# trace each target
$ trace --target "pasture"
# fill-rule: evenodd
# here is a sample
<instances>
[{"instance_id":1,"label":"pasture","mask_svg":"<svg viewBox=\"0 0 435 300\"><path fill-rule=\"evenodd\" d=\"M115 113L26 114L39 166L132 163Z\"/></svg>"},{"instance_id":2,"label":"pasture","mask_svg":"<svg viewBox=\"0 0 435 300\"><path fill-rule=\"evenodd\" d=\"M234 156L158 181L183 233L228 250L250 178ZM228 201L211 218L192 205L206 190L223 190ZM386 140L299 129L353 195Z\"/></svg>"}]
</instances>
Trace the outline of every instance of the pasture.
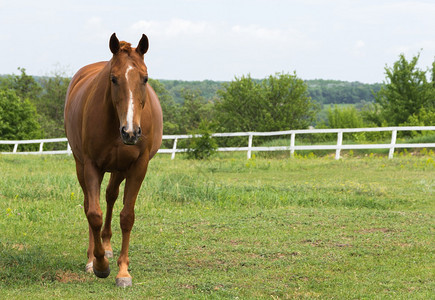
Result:
<instances>
[{"instance_id":1,"label":"pasture","mask_svg":"<svg viewBox=\"0 0 435 300\"><path fill-rule=\"evenodd\" d=\"M34 156L0 155L0 298L30 298L118 299L159 298L254 299L332 298L345 299L377 298L394 299L429 299L435 297L435 165L433 152L421 156L397 155L391 161L384 157L348 157L338 161L331 157L297 157L293 159L255 158L246 161L245 155L221 155L209 161L193 161L184 159L182 155L171 161L169 155L159 155L152 160L136 204L136 219L130 245L132 287L125 289L115 287L116 259L120 249L119 213L123 203L119 198L115 205L113 227L113 243L115 258L110 260L112 274L105 280L85 273L88 226L82 207L83 196L76 178L73 158L69 156ZM108 180L107 173L103 183L103 193Z\"/></svg>"}]
</instances>

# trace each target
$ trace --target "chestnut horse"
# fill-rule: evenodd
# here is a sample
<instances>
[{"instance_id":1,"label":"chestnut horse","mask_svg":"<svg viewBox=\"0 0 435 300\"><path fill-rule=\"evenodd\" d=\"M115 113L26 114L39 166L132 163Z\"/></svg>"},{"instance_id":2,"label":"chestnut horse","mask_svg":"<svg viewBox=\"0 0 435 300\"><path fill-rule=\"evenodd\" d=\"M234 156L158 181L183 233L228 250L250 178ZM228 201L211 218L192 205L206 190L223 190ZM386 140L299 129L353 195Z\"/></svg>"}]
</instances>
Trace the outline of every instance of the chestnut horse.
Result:
<instances>
[{"instance_id":1,"label":"chestnut horse","mask_svg":"<svg viewBox=\"0 0 435 300\"><path fill-rule=\"evenodd\" d=\"M148 78L147 68L143 58L149 47L148 38L144 34L136 48L125 42L120 42L114 33L110 38L109 47L113 55L110 61L94 63L81 68L72 79L67 92L64 115L65 119L65 131L75 159L77 176L84 194L84 209L89 225L89 245L87 253L88 258L86 272L94 272L97 277L104 278L110 274L108 258L114 256L110 241L112 235L111 228L112 210L118 195L121 182L125 179L124 205L120 215L120 223L122 231L122 246L118 261L119 271L116 277L116 284L123 287L132 285L132 280L128 271L129 259L128 254L130 235L134 221L134 207L139 190L146 173L149 161L159 149L162 139L162 111L157 95L147 82ZM101 182L106 171L111 173L106 192L107 209L103 230L103 215L99 203Z\"/></svg>"}]
</instances>

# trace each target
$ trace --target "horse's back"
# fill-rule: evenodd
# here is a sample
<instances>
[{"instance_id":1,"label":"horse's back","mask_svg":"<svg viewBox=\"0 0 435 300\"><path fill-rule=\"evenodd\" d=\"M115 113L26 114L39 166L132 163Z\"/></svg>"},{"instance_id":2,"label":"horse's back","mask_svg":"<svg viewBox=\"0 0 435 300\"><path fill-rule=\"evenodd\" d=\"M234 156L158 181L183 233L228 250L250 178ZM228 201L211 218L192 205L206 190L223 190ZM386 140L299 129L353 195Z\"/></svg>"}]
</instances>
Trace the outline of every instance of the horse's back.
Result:
<instances>
[{"instance_id":1,"label":"horse's back","mask_svg":"<svg viewBox=\"0 0 435 300\"><path fill-rule=\"evenodd\" d=\"M67 91L67 95L66 99L65 108L73 101L79 101L82 97L75 97L76 94L80 92L85 92L87 86L100 72L107 64L107 60L102 62L94 63L83 67L77 71L77 72L72 78ZM66 110L65 114L68 112Z\"/></svg>"},{"instance_id":2,"label":"horse's back","mask_svg":"<svg viewBox=\"0 0 435 300\"><path fill-rule=\"evenodd\" d=\"M86 88L99 73L103 69L107 62L99 62L97 63L91 64L81 68L77 72L73 77L70 82L67 92L65 106L65 120L67 120L68 109L74 102L79 101L83 99L83 97L78 97L77 94L81 94L86 92Z\"/></svg>"},{"instance_id":3,"label":"horse's back","mask_svg":"<svg viewBox=\"0 0 435 300\"><path fill-rule=\"evenodd\" d=\"M64 118L65 131L69 142L75 155L81 156L80 150L82 141L83 112L86 100L88 97L89 91L92 86L92 83L96 77L107 64L107 61L103 61L85 66L78 70L71 80L67 92L65 101Z\"/></svg>"}]
</instances>

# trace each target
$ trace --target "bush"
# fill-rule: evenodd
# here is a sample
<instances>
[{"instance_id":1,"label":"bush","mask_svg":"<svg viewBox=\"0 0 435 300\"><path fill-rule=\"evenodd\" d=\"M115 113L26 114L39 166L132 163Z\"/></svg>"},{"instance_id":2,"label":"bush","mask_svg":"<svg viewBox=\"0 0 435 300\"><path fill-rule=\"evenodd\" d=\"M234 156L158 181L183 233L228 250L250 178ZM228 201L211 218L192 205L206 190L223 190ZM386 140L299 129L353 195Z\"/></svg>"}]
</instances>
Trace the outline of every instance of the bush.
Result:
<instances>
[{"instance_id":1,"label":"bush","mask_svg":"<svg viewBox=\"0 0 435 300\"><path fill-rule=\"evenodd\" d=\"M209 125L204 122L201 122L198 130L194 133L192 138L188 140L187 149L187 157L190 159L207 159L216 153L217 147L218 149L217 143L211 135L212 133Z\"/></svg>"}]
</instances>

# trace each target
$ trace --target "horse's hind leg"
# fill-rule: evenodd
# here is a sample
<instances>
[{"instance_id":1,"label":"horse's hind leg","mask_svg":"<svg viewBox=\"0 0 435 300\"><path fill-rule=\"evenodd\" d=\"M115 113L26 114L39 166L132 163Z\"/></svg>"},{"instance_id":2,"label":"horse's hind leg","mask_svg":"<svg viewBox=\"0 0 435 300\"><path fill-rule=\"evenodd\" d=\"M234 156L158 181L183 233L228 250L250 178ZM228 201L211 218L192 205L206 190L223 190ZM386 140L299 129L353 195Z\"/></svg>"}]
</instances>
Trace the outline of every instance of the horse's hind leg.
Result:
<instances>
[{"instance_id":1,"label":"horse's hind leg","mask_svg":"<svg viewBox=\"0 0 435 300\"><path fill-rule=\"evenodd\" d=\"M76 160L76 169L77 177L82 189L84 196L84 210L86 216L87 214L89 206L89 205L85 182L84 179L84 170L83 165ZM90 225L88 225L89 229L89 243L87 252L87 256L88 258L85 270L87 272L93 272L93 265L94 253L93 255L94 247L94 239L92 231Z\"/></svg>"},{"instance_id":2,"label":"horse's hind leg","mask_svg":"<svg viewBox=\"0 0 435 300\"><path fill-rule=\"evenodd\" d=\"M101 239L101 230L103 223L103 217L99 202L100 192L100 188L104 173L97 169L96 166L89 162L84 164L83 171L87 197L87 210L86 214L93 238L94 247L93 252L94 257L93 262L93 270L95 275L101 278L107 277L110 273L109 262L105 255L105 254Z\"/></svg>"},{"instance_id":3,"label":"horse's hind leg","mask_svg":"<svg viewBox=\"0 0 435 300\"><path fill-rule=\"evenodd\" d=\"M107 201L106 215L104 225L102 232L102 237L103 247L105 251L105 257L109 258L113 257L113 252L110 240L112 236L111 223L114 204L118 196L119 192L119 187L121 183L125 178L120 172L115 172L110 174L111 176L106 191L106 203Z\"/></svg>"}]
</instances>

